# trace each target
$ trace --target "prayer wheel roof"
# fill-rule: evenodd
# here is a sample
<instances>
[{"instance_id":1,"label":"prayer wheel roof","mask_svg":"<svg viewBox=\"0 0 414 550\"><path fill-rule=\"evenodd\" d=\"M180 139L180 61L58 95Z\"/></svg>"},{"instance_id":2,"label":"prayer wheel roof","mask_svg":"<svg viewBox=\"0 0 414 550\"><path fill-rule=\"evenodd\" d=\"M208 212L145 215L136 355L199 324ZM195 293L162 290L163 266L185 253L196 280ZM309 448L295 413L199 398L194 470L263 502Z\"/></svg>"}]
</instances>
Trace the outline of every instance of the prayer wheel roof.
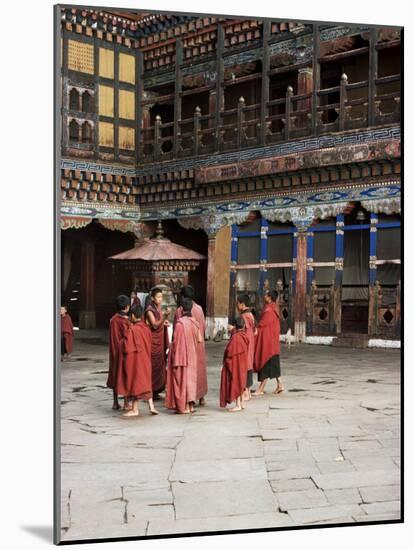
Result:
<instances>
[{"instance_id":1,"label":"prayer wheel roof","mask_svg":"<svg viewBox=\"0 0 414 550\"><path fill-rule=\"evenodd\" d=\"M148 240L126 251L110 257L110 259L117 260L132 260L151 261L174 260L202 260L206 258L204 255L171 241L163 236L162 229L159 223L156 237Z\"/></svg>"}]
</instances>

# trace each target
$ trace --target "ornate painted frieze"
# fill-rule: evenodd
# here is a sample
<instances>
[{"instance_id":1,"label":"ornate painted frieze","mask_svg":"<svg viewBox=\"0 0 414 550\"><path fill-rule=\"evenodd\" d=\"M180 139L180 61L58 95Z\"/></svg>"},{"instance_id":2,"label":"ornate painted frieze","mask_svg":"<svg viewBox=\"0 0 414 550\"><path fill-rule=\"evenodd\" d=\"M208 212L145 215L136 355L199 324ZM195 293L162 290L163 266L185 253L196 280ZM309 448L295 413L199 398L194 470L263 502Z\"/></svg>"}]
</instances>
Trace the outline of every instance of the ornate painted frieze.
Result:
<instances>
[{"instance_id":1,"label":"ornate painted frieze","mask_svg":"<svg viewBox=\"0 0 414 550\"><path fill-rule=\"evenodd\" d=\"M62 217L69 217L88 218L92 219L97 218L101 220L109 219L112 220L133 220L138 221L140 218L140 210L138 206L136 206L132 209L120 208L113 207L102 204L85 205L77 204L69 204L63 202L60 209Z\"/></svg>"},{"instance_id":2,"label":"ornate painted frieze","mask_svg":"<svg viewBox=\"0 0 414 550\"><path fill-rule=\"evenodd\" d=\"M236 201L225 203L201 204L197 207L184 205L178 208L172 208L148 210L141 211L141 220L167 219L176 218L183 227L203 228L204 220L214 220L207 222L211 225L223 222L223 226L233 223L242 223L251 211L260 211L265 218L269 220L290 221L297 220L303 231L307 229L306 223L315 219L323 219L342 213L349 202L361 201L365 208L375 208L379 201L389 201L394 202L399 200L401 190L399 181L387 183L382 183L335 188L335 190L322 189L316 192L283 192L267 198Z\"/></svg>"},{"instance_id":3,"label":"ornate painted frieze","mask_svg":"<svg viewBox=\"0 0 414 550\"><path fill-rule=\"evenodd\" d=\"M322 166L337 165L353 162L361 162L379 159L400 157L400 142L381 141L374 144L367 144L351 146L338 146L326 149L283 156L251 161L245 161L221 166L196 169L195 182L204 184L211 182L277 173L289 171L296 171L301 169L318 168Z\"/></svg>"},{"instance_id":4,"label":"ornate painted frieze","mask_svg":"<svg viewBox=\"0 0 414 550\"><path fill-rule=\"evenodd\" d=\"M64 216L66 217L61 217L61 229L63 230L72 229L72 228L76 229L80 229L87 226L92 220L92 218L88 218L73 216Z\"/></svg>"}]
</instances>

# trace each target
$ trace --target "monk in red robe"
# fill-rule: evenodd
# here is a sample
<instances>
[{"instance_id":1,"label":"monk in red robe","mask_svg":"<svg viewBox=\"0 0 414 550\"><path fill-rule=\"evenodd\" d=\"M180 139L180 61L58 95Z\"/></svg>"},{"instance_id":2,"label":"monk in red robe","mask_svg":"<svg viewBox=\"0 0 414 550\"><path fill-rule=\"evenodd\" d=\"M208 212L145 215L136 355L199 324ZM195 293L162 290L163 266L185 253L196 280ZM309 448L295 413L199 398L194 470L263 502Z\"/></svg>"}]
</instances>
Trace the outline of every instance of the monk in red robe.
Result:
<instances>
[{"instance_id":1,"label":"monk in red robe","mask_svg":"<svg viewBox=\"0 0 414 550\"><path fill-rule=\"evenodd\" d=\"M118 311L110 320L109 343L109 369L107 381L107 386L113 390L113 404L112 408L116 410L120 408L116 386L118 370L122 369L123 355L123 347L129 328L128 312L130 308L130 297L123 295L119 295L116 300ZM125 402L123 408L128 409L127 396L124 395Z\"/></svg>"},{"instance_id":2,"label":"monk in red robe","mask_svg":"<svg viewBox=\"0 0 414 550\"><path fill-rule=\"evenodd\" d=\"M174 332L172 345L170 351L167 372L166 408L175 409L177 413L186 414L194 411L194 406L197 396L197 375L198 371L197 364L197 347L201 339L201 335L198 323L191 315L192 305L192 300L185 298L182 301L182 309L183 313L182 317L177 320Z\"/></svg>"},{"instance_id":3,"label":"monk in red robe","mask_svg":"<svg viewBox=\"0 0 414 550\"><path fill-rule=\"evenodd\" d=\"M148 400L150 413L157 416L158 412L154 407L152 396L151 347L152 336L150 328L146 325L142 318L142 309L140 305L136 304L131 307L130 312L130 324L125 338L123 341L123 357L122 366L117 370L116 391L118 394L126 396L133 401L132 409L123 414L124 417L134 417L139 415L139 411L138 406L139 400Z\"/></svg>"},{"instance_id":4,"label":"monk in red robe","mask_svg":"<svg viewBox=\"0 0 414 550\"><path fill-rule=\"evenodd\" d=\"M194 301L194 291L191 285L186 285L181 290L181 295L182 299L187 298L191 299L193 304L191 312L191 316L198 322L201 335L201 340L197 346L197 394L196 398L201 406L205 405L206 403L205 397L208 391L207 372L205 342L205 338L206 323L203 308ZM175 329L176 322L183 316L182 305L176 309L176 311L173 324Z\"/></svg>"},{"instance_id":5,"label":"monk in red robe","mask_svg":"<svg viewBox=\"0 0 414 550\"><path fill-rule=\"evenodd\" d=\"M251 397L250 388L253 384L254 348L255 350L255 337L257 333L255 319L250 308L250 298L246 293L237 297L236 307L240 315L244 320L245 324L245 331L249 341L248 352L248 371L247 375L246 388L244 392L244 401L248 401ZM231 325L228 326L229 332L230 332L235 328Z\"/></svg>"},{"instance_id":6,"label":"monk in red robe","mask_svg":"<svg viewBox=\"0 0 414 550\"><path fill-rule=\"evenodd\" d=\"M152 387L154 398L158 398L158 394L165 389L166 373L166 355L169 345L168 331L169 321L166 319L171 311L167 308L163 314L161 309L162 299L162 290L156 287L151 290L151 301L145 312L145 321L150 328L152 333L152 347L151 351L152 373Z\"/></svg>"},{"instance_id":7,"label":"monk in red robe","mask_svg":"<svg viewBox=\"0 0 414 550\"><path fill-rule=\"evenodd\" d=\"M140 305L141 307L141 302L138 296L136 291L134 289L131 293L130 298L131 298L130 302L131 307L134 305Z\"/></svg>"},{"instance_id":8,"label":"monk in red robe","mask_svg":"<svg viewBox=\"0 0 414 550\"><path fill-rule=\"evenodd\" d=\"M254 359L254 369L258 374L258 380L260 384L254 395L259 396L263 395L267 379L272 378L276 378L277 382L277 386L274 393L281 393L284 389L281 379L280 360L280 319L277 301L278 294L276 290L265 292L264 301L265 305L257 328Z\"/></svg>"},{"instance_id":9,"label":"monk in red robe","mask_svg":"<svg viewBox=\"0 0 414 550\"><path fill-rule=\"evenodd\" d=\"M231 334L230 340L225 350L223 360L223 364L221 372L220 393L220 407L224 408L226 405L236 401L235 407L228 409L230 413L240 411L244 408L244 400L243 393L246 386L247 373L248 369L248 347L249 343L247 335L245 331L245 323L243 317L238 317L235 322L234 329Z\"/></svg>"},{"instance_id":10,"label":"monk in red robe","mask_svg":"<svg viewBox=\"0 0 414 550\"><path fill-rule=\"evenodd\" d=\"M62 360L66 360L73 350L73 344L74 332L72 320L65 306L61 306L61 352Z\"/></svg>"}]
</instances>

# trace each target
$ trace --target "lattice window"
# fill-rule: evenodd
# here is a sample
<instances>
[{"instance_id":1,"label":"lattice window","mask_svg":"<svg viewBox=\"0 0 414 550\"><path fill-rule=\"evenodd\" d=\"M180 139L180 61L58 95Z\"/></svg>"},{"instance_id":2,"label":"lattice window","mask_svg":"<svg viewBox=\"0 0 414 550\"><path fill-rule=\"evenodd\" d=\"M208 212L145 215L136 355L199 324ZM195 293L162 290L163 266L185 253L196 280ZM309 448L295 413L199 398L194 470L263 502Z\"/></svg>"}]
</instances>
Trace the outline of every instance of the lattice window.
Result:
<instances>
[{"instance_id":1,"label":"lattice window","mask_svg":"<svg viewBox=\"0 0 414 550\"><path fill-rule=\"evenodd\" d=\"M89 74L94 74L94 50L93 45L73 40L68 40L68 68L72 70Z\"/></svg>"},{"instance_id":2,"label":"lattice window","mask_svg":"<svg viewBox=\"0 0 414 550\"><path fill-rule=\"evenodd\" d=\"M82 142L85 143L92 143L93 139L93 131L92 126L89 122L85 121L82 125L81 131L82 135Z\"/></svg>"},{"instance_id":3,"label":"lattice window","mask_svg":"<svg viewBox=\"0 0 414 550\"><path fill-rule=\"evenodd\" d=\"M70 110L80 111L79 110L79 93L77 89L76 88L72 88L69 93L69 106Z\"/></svg>"},{"instance_id":4,"label":"lattice window","mask_svg":"<svg viewBox=\"0 0 414 550\"><path fill-rule=\"evenodd\" d=\"M75 121L77 120L72 119L69 124L69 140L71 141L78 142L79 140L79 124Z\"/></svg>"},{"instance_id":5,"label":"lattice window","mask_svg":"<svg viewBox=\"0 0 414 550\"><path fill-rule=\"evenodd\" d=\"M88 113L93 112L93 102L92 95L87 91L85 91L82 95L82 111Z\"/></svg>"}]
</instances>

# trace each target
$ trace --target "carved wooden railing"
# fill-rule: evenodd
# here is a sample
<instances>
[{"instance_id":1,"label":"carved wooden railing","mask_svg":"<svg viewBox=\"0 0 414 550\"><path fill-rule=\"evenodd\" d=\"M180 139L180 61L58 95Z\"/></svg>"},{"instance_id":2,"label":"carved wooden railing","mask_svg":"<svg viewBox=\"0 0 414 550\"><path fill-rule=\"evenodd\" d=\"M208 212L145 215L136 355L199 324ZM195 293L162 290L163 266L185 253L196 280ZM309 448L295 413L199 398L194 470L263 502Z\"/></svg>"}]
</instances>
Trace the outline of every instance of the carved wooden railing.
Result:
<instances>
[{"instance_id":1,"label":"carved wooden railing","mask_svg":"<svg viewBox=\"0 0 414 550\"><path fill-rule=\"evenodd\" d=\"M340 288L335 286L334 282L330 287L318 287L314 279L310 291L307 297L307 333L311 335L336 335L338 331L336 316L338 309L337 304L340 303Z\"/></svg>"},{"instance_id":2,"label":"carved wooden railing","mask_svg":"<svg viewBox=\"0 0 414 550\"><path fill-rule=\"evenodd\" d=\"M199 106L195 110L193 116L178 121L176 134L174 137L174 122L163 123L160 116L156 116L153 126L142 129L140 157L143 162L162 160L168 160L174 157L174 146L176 142L176 154L178 158L197 156L217 152L241 149L261 145L261 104L247 105L244 98L240 96L237 107L219 112L219 127L216 126L216 114L203 114ZM316 133L321 134L366 128L369 120L369 80L350 83L346 74L342 74L339 85L317 91L316 124ZM284 97L271 100L264 104L267 115L264 119L265 128L263 145L312 135L312 93L294 95L293 88L289 86ZM374 126L378 126L400 122L400 91L397 85L400 81L400 75L392 75L376 79L374 83L376 91L374 95L375 109ZM394 90L389 92L391 86Z\"/></svg>"},{"instance_id":3,"label":"carved wooden railing","mask_svg":"<svg viewBox=\"0 0 414 550\"><path fill-rule=\"evenodd\" d=\"M379 338L383 337L390 338L399 338L400 334L401 314L401 288L400 281L396 287L382 287L378 281L369 287L369 336Z\"/></svg>"}]
</instances>

